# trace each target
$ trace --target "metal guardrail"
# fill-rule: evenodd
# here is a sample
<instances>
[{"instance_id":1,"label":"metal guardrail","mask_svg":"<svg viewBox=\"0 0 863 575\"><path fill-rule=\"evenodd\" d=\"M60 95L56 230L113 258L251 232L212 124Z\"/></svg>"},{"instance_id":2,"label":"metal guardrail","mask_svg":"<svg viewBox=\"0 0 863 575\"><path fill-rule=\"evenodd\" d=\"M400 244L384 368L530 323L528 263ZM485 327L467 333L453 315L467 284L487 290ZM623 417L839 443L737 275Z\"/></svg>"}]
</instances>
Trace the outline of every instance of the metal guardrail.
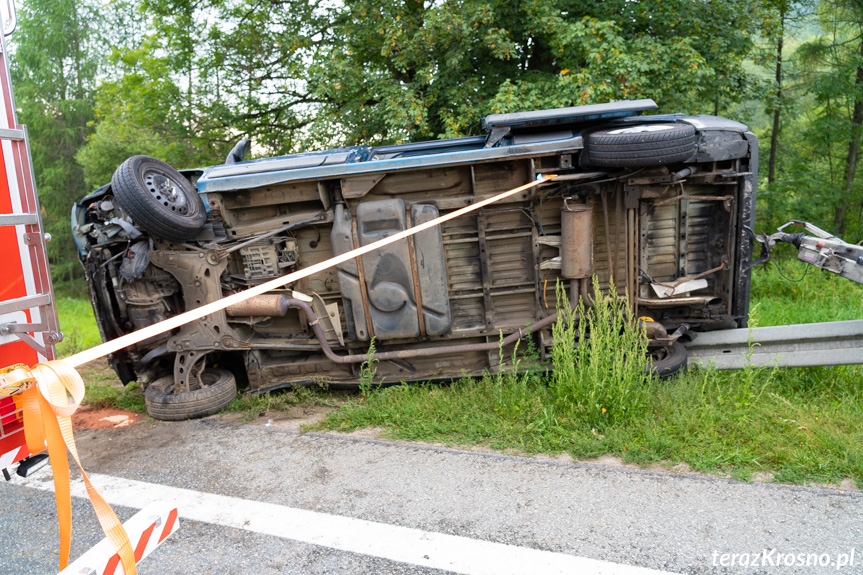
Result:
<instances>
[{"instance_id":1,"label":"metal guardrail","mask_svg":"<svg viewBox=\"0 0 863 575\"><path fill-rule=\"evenodd\" d=\"M863 364L863 320L788 325L698 333L691 342L685 344L689 352L689 364L712 365L718 369L742 369L749 365L760 366L794 367Z\"/></svg>"}]
</instances>

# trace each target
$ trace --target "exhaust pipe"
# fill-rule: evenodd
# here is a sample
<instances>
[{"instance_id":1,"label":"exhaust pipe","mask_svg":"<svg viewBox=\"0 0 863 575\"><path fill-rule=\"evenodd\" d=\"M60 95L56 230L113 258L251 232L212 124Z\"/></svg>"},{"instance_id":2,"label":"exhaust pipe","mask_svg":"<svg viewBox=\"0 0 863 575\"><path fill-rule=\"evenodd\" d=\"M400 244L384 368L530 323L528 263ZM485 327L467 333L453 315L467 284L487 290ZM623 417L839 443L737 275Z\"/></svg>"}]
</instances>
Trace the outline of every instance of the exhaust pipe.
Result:
<instances>
[{"instance_id":1,"label":"exhaust pipe","mask_svg":"<svg viewBox=\"0 0 863 575\"><path fill-rule=\"evenodd\" d=\"M569 205L565 201L561 211L561 243L560 247L561 267L561 277L570 280L570 299L573 306L577 304L580 294L587 303L589 302L589 282L585 280L594 274L592 205L578 204Z\"/></svg>"},{"instance_id":2,"label":"exhaust pipe","mask_svg":"<svg viewBox=\"0 0 863 575\"><path fill-rule=\"evenodd\" d=\"M259 317L264 317L283 316L287 313L288 307L288 300L285 295L273 294L263 294L251 298L242 302L232 305L226 308L227 315L233 317L246 317L250 316Z\"/></svg>"}]
</instances>

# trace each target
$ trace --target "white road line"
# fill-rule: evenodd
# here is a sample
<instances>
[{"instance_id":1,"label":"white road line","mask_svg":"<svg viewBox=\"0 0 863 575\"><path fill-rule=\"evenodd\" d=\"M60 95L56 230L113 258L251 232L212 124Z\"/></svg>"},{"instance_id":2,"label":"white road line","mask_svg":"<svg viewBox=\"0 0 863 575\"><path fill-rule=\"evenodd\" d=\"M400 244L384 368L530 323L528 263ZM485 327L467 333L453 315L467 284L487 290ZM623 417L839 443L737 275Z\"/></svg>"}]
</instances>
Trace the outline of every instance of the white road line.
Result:
<instances>
[{"instance_id":1,"label":"white road line","mask_svg":"<svg viewBox=\"0 0 863 575\"><path fill-rule=\"evenodd\" d=\"M467 575L521 575L528 573L539 575L563 574L570 575L672 575L667 572L540 550L397 526L228 496L207 493L97 474L93 474L90 479L109 504L139 509L157 500L178 504L180 518L234 528L340 550L431 568L451 571ZM48 473L40 473L25 479L15 478L14 483L46 491L53 491L53 481ZM85 485L79 480L72 483L72 496L86 497Z\"/></svg>"}]
</instances>

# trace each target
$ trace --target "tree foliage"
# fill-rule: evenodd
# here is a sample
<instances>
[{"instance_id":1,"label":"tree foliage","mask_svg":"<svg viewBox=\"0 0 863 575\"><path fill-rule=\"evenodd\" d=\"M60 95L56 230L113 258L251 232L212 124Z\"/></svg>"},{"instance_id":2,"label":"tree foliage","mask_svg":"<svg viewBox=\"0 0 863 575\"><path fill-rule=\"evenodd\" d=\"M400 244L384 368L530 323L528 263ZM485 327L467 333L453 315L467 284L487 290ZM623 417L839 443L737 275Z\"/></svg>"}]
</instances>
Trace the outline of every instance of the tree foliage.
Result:
<instances>
[{"instance_id":1,"label":"tree foliage","mask_svg":"<svg viewBox=\"0 0 863 575\"><path fill-rule=\"evenodd\" d=\"M762 225L772 226L792 217L807 218L852 237L863 233L863 189L857 176L863 126L863 3L859 0L608 0L599 3L570 0L343 0L110 0L107 4L90 0L29 0L21 7L14 41L13 76L22 121L30 126L38 184L51 233L64 238L69 204L90 189L108 182L115 167L132 154L145 153L182 167L221 162L236 139L251 136L256 154L269 155L354 144L382 144L478 134L486 114L604 102L619 99L654 98L663 112L718 113L733 116L754 108L752 127L761 138L764 170L773 165L758 205ZM68 241L51 245L51 256L64 275L75 270Z\"/></svg>"},{"instance_id":2,"label":"tree foliage","mask_svg":"<svg viewBox=\"0 0 863 575\"><path fill-rule=\"evenodd\" d=\"M414 0L384 4L373 0L350 0L335 12L332 37L312 66L310 90L322 100L324 113L347 142L392 142L466 135L478 132L481 118L484 114L595 103L619 99L653 97L667 110L695 112L738 101L747 94L752 81L740 66L753 44L757 21L750 16L762 9L758 1L698 2L659 0L632 2L621 0L592 3L555 0L461 0L430 3Z\"/></svg>"},{"instance_id":3,"label":"tree foliage","mask_svg":"<svg viewBox=\"0 0 863 575\"><path fill-rule=\"evenodd\" d=\"M749 0L687 2L683 0L613 1L589 4L567 0L403 0L385 3L377 0L349 0L340 4L315 0L206 0L176 3L163 0L128 0L141 33L117 41L112 52L113 74L100 88L97 132L80 158L91 182L106 176L106 168L134 147L180 164L218 161L233 138L253 136L259 151L272 154L345 144L413 141L478 133L481 118L489 113L574 105L630 98L653 97L667 110L695 112L732 104L749 93L752 82L741 65L754 44L761 2Z\"/></svg>"},{"instance_id":4,"label":"tree foliage","mask_svg":"<svg viewBox=\"0 0 863 575\"><path fill-rule=\"evenodd\" d=\"M97 5L80 0L28 0L18 11L18 26L13 36L11 73L19 122L28 125L37 188L43 210L43 220L47 230L56 240L48 244L49 255L56 280L61 282L79 273L73 243L65 240L69 234L69 215L71 204L85 193L82 167L75 159L76 153L86 142L90 124L94 119L94 100L102 61L99 54L100 13Z\"/></svg>"},{"instance_id":5,"label":"tree foliage","mask_svg":"<svg viewBox=\"0 0 863 575\"><path fill-rule=\"evenodd\" d=\"M797 13L797 32L805 36L787 58L791 68L788 101L780 104L795 111L781 125L775 182L762 189L759 205L760 216L766 227L772 227L792 218L808 220L856 242L863 233L863 188L857 176L863 128L863 4L857 0L822 0L816 3L789 3L788 9ZM809 16L800 23L800 15Z\"/></svg>"}]
</instances>

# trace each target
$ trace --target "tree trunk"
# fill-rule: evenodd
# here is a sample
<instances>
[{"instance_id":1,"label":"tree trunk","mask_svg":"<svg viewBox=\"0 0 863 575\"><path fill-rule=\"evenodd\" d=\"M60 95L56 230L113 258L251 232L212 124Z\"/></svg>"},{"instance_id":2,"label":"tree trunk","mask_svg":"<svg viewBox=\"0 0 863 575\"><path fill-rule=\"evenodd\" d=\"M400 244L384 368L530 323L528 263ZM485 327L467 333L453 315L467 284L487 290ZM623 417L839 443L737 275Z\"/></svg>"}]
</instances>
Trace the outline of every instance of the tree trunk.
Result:
<instances>
[{"instance_id":1,"label":"tree trunk","mask_svg":"<svg viewBox=\"0 0 863 575\"><path fill-rule=\"evenodd\" d=\"M188 115L190 126L195 115L193 110L194 106L193 101L193 58L190 52L187 73L188 88L187 89Z\"/></svg>"},{"instance_id":2,"label":"tree trunk","mask_svg":"<svg viewBox=\"0 0 863 575\"><path fill-rule=\"evenodd\" d=\"M841 236L845 233L847 207L855 177L863 133L863 98L861 94L863 90L863 59L857 66L853 97L854 103L851 121L851 134L846 163L844 193L837 203L834 215L834 229L836 235ZM858 49L862 60L863 58L863 41L862 40Z\"/></svg>"},{"instance_id":3,"label":"tree trunk","mask_svg":"<svg viewBox=\"0 0 863 575\"><path fill-rule=\"evenodd\" d=\"M780 122L782 91L782 56L784 37L785 9L783 5L780 9L780 19L779 36L777 41L776 64L776 70L775 74L776 82L776 88L770 149L768 164L768 185L775 181L775 170L780 128Z\"/></svg>"}]
</instances>

